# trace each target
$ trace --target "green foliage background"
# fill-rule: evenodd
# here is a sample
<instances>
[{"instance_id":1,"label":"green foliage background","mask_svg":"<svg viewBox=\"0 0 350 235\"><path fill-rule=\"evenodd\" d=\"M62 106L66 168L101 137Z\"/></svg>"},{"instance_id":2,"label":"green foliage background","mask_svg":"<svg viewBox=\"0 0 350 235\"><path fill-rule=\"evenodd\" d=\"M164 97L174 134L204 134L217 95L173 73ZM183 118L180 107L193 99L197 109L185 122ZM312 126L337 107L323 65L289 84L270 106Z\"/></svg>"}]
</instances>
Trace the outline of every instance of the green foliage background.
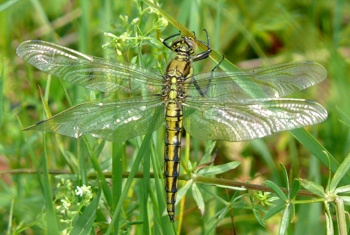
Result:
<instances>
[{"instance_id":1,"label":"green foliage background","mask_svg":"<svg viewBox=\"0 0 350 235\"><path fill-rule=\"evenodd\" d=\"M60 221L64 217L57 209L62 194L61 179L72 180L75 186L84 184L92 186L95 199L102 191L100 203L96 200L78 208L69 208L77 214L90 209L94 216L93 233L110 231L140 234L166 233L199 234L232 233L236 230L238 234L277 234L282 214L278 214L266 221L264 227L259 223L251 208L255 200L252 192L229 212L219 225L209 227L222 205L209 195L215 194L229 201L235 192L217 189L213 186L204 187L209 192L203 197L206 203L205 214L201 216L196 204L190 195L178 211L179 217L174 225L169 223L167 216L161 216L162 206L161 184L145 168L156 173L155 165L162 165L163 134L161 129L152 136L152 147L139 148L143 140L139 138L123 143L105 143L88 137L84 142L69 138L34 132L23 132L22 129L45 118L43 106L38 90L40 86L48 100L49 110L55 114L71 106L94 98L101 99L101 95L67 84L62 84L58 78L48 79L48 75L24 63L15 53L16 47L22 42L29 39L41 39L62 45L95 56L110 58L120 61L141 63L145 67L163 70L172 54L161 45L160 39L183 30L183 26L192 31L200 38L204 38L203 27L208 31L213 49L213 62L207 61L195 66L196 71L208 71L215 65L216 55L223 54L227 60L243 69L294 61L311 60L321 64L328 70L328 79L319 85L297 94L293 97L313 99L322 104L329 112L329 118L321 124L306 128L340 164L350 150L349 140L350 108L349 104L350 84L349 72L350 44L350 3L344 0L328 1L283 0L279 1L270 0L254 1L205 0L159 1L161 9L176 19L179 23L165 25L161 13L151 12L146 1L69 1L9 0L0 3L0 167L1 171L0 190L0 233L17 234L42 234L60 231L67 228L67 223ZM271 180L281 187L285 187L279 163L285 165L290 179L299 178L309 179L326 187L329 169L310 153L306 143L296 141L288 131L262 139L243 143L222 143L215 164L220 165L234 160L242 162L239 168L219 176L226 179L263 185L264 180ZM308 234L325 233L326 225L321 203L298 205L287 234ZM199 161L208 148L208 144L193 140L184 150L192 163ZM121 172L143 172L141 179L125 180L128 175ZM112 216L124 192L124 198L118 215ZM121 36L117 42L105 36L106 32ZM141 159L142 163L140 167L134 165L135 159ZM118 222L113 226L108 225L112 217ZM120 172L110 179L108 172ZM122 189L129 183L131 188L126 191ZM73 192L75 188L66 186L66 190ZM342 185L350 184L349 180L343 180ZM75 221L68 225L71 230L74 226ZM77 200L72 193L71 202ZM85 212L81 218L88 219Z\"/></svg>"}]
</instances>

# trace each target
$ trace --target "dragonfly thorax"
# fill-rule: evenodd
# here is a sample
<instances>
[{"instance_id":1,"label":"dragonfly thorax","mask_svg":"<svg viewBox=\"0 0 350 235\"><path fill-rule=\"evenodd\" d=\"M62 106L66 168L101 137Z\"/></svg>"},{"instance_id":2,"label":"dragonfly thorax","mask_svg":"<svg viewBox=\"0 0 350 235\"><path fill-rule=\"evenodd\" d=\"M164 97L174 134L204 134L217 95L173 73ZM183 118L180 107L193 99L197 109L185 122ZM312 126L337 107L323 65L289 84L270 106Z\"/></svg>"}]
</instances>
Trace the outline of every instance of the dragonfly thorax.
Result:
<instances>
[{"instance_id":1,"label":"dragonfly thorax","mask_svg":"<svg viewBox=\"0 0 350 235\"><path fill-rule=\"evenodd\" d=\"M192 76L193 70L190 60L189 56L176 54L178 55L169 63L165 72L164 80L163 99L164 101L175 100L181 101L183 102L186 96L185 86L185 82L188 78Z\"/></svg>"}]
</instances>

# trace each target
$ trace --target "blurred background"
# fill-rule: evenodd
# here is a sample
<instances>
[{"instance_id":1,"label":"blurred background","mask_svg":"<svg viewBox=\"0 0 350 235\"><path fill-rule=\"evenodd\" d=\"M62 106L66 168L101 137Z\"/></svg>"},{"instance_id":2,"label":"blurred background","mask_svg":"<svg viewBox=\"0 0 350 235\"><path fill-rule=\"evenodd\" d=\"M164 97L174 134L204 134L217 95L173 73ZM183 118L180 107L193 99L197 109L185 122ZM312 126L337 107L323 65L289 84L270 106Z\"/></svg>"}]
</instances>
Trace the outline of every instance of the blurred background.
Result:
<instances>
[{"instance_id":1,"label":"blurred background","mask_svg":"<svg viewBox=\"0 0 350 235\"><path fill-rule=\"evenodd\" d=\"M130 63L140 63L145 67L162 71L173 54L161 44L160 39L178 32L177 28L164 20L163 16L150 10L144 1L77 1L3 0L0 4L0 129L0 169L11 174L1 175L0 183L0 232L11 231L24 234L45 234L45 208L41 182L35 172L41 166L43 156L47 157L48 170L57 170L60 174L74 172L74 166L79 167L79 150L77 140L66 137L59 137L61 142L58 146L52 135L43 136L41 132L24 132L21 130L45 118L39 92L39 87L47 94L50 111L55 114L76 104L96 98L100 99L102 95L61 82L57 78L48 79L48 75L27 64L16 55L16 47L25 40L40 39L71 48L87 54ZM172 16L182 25L195 32L198 38L205 39L204 28L208 31L212 48L241 69L249 69L281 63L310 60L322 64L329 73L325 82L291 96L315 100L324 106L330 114L324 123L306 128L332 155L340 164L350 150L349 138L350 110L349 100L350 18L350 2L342 0L330 1L325 0L313 1L298 0L292 1L282 0L244 1L206 0L184 1L158 1L160 8ZM226 173L222 177L230 180L260 184L268 179L285 188L279 163L286 166L290 179L305 178L326 186L329 174L328 168L316 158L287 131L262 139L241 143L222 143L215 163L217 165L236 160L241 162L239 169ZM226 215L230 217L208 233L231 234L236 231L240 234L277 234L280 217L276 216L265 221L265 226L260 225L251 209L243 206ZM326 230L325 220L321 203L296 207L296 215L288 231L292 234L324 234ZM185 220L180 229L183 234L199 234L205 231L200 213L192 199L188 199L184 216ZM190 148L192 161L198 161L207 148L205 144L193 139ZM100 149L102 169L108 171L111 163L109 142ZM123 150L126 155L130 154L125 161L126 169L132 164L134 146L132 142L124 145ZM217 63L208 60L195 66L196 72L210 71ZM204 218L215 214L215 209L219 206L208 201ZM56 184L62 180L52 176L50 189L57 198ZM225 196L225 192L219 190L218 194ZM92 168L87 162L87 171ZM162 149L156 151L162 156ZM158 135L162 138L162 129ZM66 149L63 155L61 147Z\"/></svg>"}]
</instances>

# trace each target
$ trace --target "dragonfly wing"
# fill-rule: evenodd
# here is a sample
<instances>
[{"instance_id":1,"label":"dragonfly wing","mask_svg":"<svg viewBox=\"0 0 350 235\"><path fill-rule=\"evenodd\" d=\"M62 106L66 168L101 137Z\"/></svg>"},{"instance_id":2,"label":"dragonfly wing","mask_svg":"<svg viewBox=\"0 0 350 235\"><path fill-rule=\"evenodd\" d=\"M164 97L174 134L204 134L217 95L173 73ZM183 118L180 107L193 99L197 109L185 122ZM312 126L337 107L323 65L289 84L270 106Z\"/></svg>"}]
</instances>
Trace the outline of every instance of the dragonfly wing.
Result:
<instances>
[{"instance_id":1,"label":"dragonfly wing","mask_svg":"<svg viewBox=\"0 0 350 235\"><path fill-rule=\"evenodd\" d=\"M217 98L234 101L247 99L270 98L276 98L288 95L296 91L301 90L314 85L320 82L326 78L327 72L323 66L317 63L316 62L304 62L290 63L272 66L248 71L220 72L213 72L205 73L193 76L188 87L188 92L190 97L206 96L212 98Z\"/></svg>"},{"instance_id":2,"label":"dragonfly wing","mask_svg":"<svg viewBox=\"0 0 350 235\"><path fill-rule=\"evenodd\" d=\"M242 101L231 102L209 101L200 104L188 102L184 105L184 126L186 130L190 135L202 140L214 140L237 141L241 141L264 137L280 131L289 130L318 123L326 119L327 115L327 111L319 104L312 101L300 99L274 99L254 99Z\"/></svg>"},{"instance_id":3,"label":"dragonfly wing","mask_svg":"<svg viewBox=\"0 0 350 235\"><path fill-rule=\"evenodd\" d=\"M92 102L80 104L64 111L46 120L40 122L26 129L27 130L38 130L50 132L77 138L85 134L89 134L95 137L110 141L124 141L131 138L145 134L148 131L154 131L158 129L162 123L164 118L162 115L164 110L163 103L157 98L146 100L130 100L101 103L97 102ZM150 123L154 123L155 124L153 129L149 129Z\"/></svg>"},{"instance_id":4,"label":"dragonfly wing","mask_svg":"<svg viewBox=\"0 0 350 235\"><path fill-rule=\"evenodd\" d=\"M151 93L158 93L162 88L162 76L158 73L152 70L143 68L132 64L117 63L104 59L86 55L77 51L51 43L37 40L30 40L20 44L17 49L17 54L29 63L41 70L58 77L62 80L94 90L105 92L114 91L123 91L129 93L142 89L141 86L146 86Z\"/></svg>"}]
</instances>

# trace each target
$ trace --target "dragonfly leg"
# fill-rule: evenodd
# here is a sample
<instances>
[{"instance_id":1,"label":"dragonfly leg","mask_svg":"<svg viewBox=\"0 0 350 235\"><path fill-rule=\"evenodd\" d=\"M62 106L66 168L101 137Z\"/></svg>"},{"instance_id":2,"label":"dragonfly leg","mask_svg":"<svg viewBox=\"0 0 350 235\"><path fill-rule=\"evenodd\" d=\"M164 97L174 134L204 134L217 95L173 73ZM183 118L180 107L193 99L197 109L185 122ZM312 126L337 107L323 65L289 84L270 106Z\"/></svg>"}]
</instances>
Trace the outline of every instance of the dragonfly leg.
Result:
<instances>
[{"instance_id":1,"label":"dragonfly leg","mask_svg":"<svg viewBox=\"0 0 350 235\"><path fill-rule=\"evenodd\" d=\"M207 50L196 55L192 57L192 61L194 62L197 61L202 60L209 57L209 53L210 54L212 50L210 46L210 42L207 30L206 29L202 29L205 31L207 40L206 44L204 41L203 41L196 39L198 41L205 45L207 48Z\"/></svg>"},{"instance_id":2,"label":"dragonfly leg","mask_svg":"<svg viewBox=\"0 0 350 235\"><path fill-rule=\"evenodd\" d=\"M221 63L222 63L225 58L223 54L221 60L217 63L211 71L213 73L217 68L218 67L219 67Z\"/></svg>"},{"instance_id":3,"label":"dragonfly leg","mask_svg":"<svg viewBox=\"0 0 350 235\"><path fill-rule=\"evenodd\" d=\"M163 45L164 45L171 50L173 50L172 46L166 41L168 41L173 38L181 35L181 32L180 32L176 34L174 34L166 38L162 41Z\"/></svg>"},{"instance_id":4,"label":"dragonfly leg","mask_svg":"<svg viewBox=\"0 0 350 235\"><path fill-rule=\"evenodd\" d=\"M210 87L212 78L213 78L214 72L220 65L224 59L224 55L222 55L222 59L215 65L211 71L211 76L208 80L208 84L203 88L200 87L197 82L195 78L194 76L193 78L193 83L200 95L203 96L207 95L209 88Z\"/></svg>"}]
</instances>

